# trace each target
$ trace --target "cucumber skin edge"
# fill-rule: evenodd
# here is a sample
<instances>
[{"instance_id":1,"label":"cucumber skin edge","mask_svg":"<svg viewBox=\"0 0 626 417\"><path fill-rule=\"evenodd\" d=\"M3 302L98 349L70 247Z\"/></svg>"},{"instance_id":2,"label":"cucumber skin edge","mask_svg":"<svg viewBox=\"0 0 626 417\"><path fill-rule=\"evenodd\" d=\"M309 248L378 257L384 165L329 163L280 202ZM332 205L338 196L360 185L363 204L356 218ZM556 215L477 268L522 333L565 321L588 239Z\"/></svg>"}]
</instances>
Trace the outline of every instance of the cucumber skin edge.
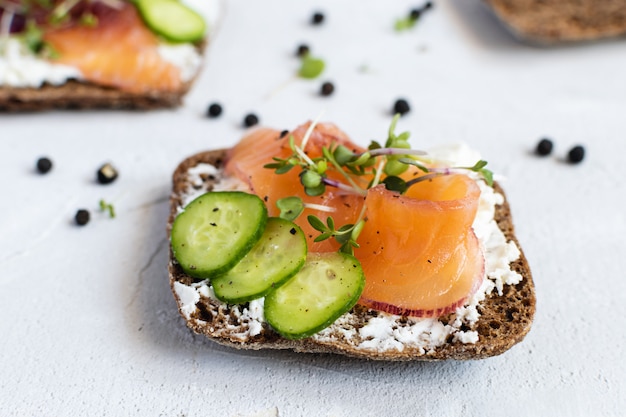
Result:
<instances>
[{"instance_id":1,"label":"cucumber skin edge","mask_svg":"<svg viewBox=\"0 0 626 417\"><path fill-rule=\"evenodd\" d=\"M181 263L176 256L176 250L170 239L170 244L176 261L183 271L186 274L193 278L204 279L208 279L212 276L218 275L226 272L235 266L252 248L260 239L265 229L268 217L267 206L260 200L262 202L263 214L256 232L242 249L239 254L229 263L225 264L221 267L210 271L196 270L191 270ZM172 225L172 231L177 220L175 219Z\"/></svg>"},{"instance_id":2,"label":"cucumber skin edge","mask_svg":"<svg viewBox=\"0 0 626 417\"><path fill-rule=\"evenodd\" d=\"M297 340L312 336L322 330L334 323L337 319L354 307L357 303L364 289L365 283L365 276L361 268L360 284L356 291L354 296L340 309L338 309L338 313L332 315L329 319L318 326L302 333L292 333L278 330L271 322L271 319L265 311L265 318L267 322L272 328L276 332L283 337L290 340ZM360 268L360 262L354 256L345 254L346 256L350 256L353 260L357 262Z\"/></svg>"},{"instance_id":3,"label":"cucumber skin edge","mask_svg":"<svg viewBox=\"0 0 626 417\"><path fill-rule=\"evenodd\" d=\"M202 31L197 37L191 38L182 38L173 36L169 36L165 34L152 24L145 18L144 6L142 0L134 0L130 2L135 6L141 18L146 27L156 35L161 37L166 40L170 42L177 43L196 43L200 42L205 38L208 26L207 22L205 20L200 14L193 10L187 7L191 13L195 14L203 23Z\"/></svg>"},{"instance_id":4,"label":"cucumber skin edge","mask_svg":"<svg viewBox=\"0 0 626 417\"><path fill-rule=\"evenodd\" d=\"M286 283L300 271L306 262L306 253L305 255L291 274L287 274L283 279L274 283L274 286L271 286L265 290L253 295L238 298L228 299L222 298L215 289L215 288L211 279L211 285L213 286L216 297L221 301L230 304L239 304L251 301L265 296ZM296 223L290 222L298 231L299 233L305 241L306 246L306 238L300 227ZM213 278L219 278L220 274L216 274ZM229 271L227 270L220 273L223 274Z\"/></svg>"}]
</instances>

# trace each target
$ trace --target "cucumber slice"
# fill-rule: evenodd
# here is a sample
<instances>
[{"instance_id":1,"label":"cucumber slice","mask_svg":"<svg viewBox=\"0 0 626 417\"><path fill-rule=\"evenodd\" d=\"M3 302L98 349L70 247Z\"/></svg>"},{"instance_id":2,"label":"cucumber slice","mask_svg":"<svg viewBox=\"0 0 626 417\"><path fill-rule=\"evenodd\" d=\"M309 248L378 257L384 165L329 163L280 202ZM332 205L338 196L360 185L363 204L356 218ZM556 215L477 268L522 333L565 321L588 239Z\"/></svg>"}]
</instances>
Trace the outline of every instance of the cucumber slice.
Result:
<instances>
[{"instance_id":1,"label":"cucumber slice","mask_svg":"<svg viewBox=\"0 0 626 417\"><path fill-rule=\"evenodd\" d=\"M365 283L364 273L358 260L354 257L344 253L332 252L330 253L310 253L304 266L292 279L282 286L270 292L265 298L264 311L267 322L283 337L291 339L300 339L314 334L331 324L356 304L363 290Z\"/></svg>"},{"instance_id":2,"label":"cucumber slice","mask_svg":"<svg viewBox=\"0 0 626 417\"><path fill-rule=\"evenodd\" d=\"M152 31L170 41L175 42L194 42L202 40L206 31L206 24L203 17L177 0L136 0L135 3L137 8L145 23Z\"/></svg>"},{"instance_id":3,"label":"cucumber slice","mask_svg":"<svg viewBox=\"0 0 626 417\"><path fill-rule=\"evenodd\" d=\"M232 304L241 303L265 296L273 288L277 288L298 272L305 263L307 252L307 246L305 236L301 229L293 223L284 219L273 217L268 219L265 230L261 238L239 263L222 275L211 279L214 291L219 300Z\"/></svg>"},{"instance_id":4,"label":"cucumber slice","mask_svg":"<svg viewBox=\"0 0 626 417\"><path fill-rule=\"evenodd\" d=\"M260 238L264 231L267 220L267 210L262 200L255 195L242 192L209 192L193 200L174 221L171 232L171 243L174 256L185 272L192 277L201 278L208 278L224 272L231 268L242 259Z\"/></svg>"}]
</instances>

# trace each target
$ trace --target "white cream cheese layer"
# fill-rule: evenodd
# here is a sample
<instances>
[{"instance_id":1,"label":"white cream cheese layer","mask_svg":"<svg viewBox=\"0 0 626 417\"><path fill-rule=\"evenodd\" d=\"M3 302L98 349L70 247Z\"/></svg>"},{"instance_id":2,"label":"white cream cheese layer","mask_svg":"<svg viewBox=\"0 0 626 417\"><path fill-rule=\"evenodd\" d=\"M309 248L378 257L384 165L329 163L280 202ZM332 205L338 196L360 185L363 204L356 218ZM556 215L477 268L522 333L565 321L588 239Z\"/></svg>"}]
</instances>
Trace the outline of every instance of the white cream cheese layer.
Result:
<instances>
[{"instance_id":1,"label":"white cream cheese layer","mask_svg":"<svg viewBox=\"0 0 626 417\"><path fill-rule=\"evenodd\" d=\"M9 86L19 88L31 87L36 88L40 87L45 83L53 85L61 85L71 79L80 79L81 75L80 71L73 67L51 63L37 57L33 54L27 48L17 37L0 37L0 86Z\"/></svg>"},{"instance_id":2,"label":"white cream cheese layer","mask_svg":"<svg viewBox=\"0 0 626 417\"><path fill-rule=\"evenodd\" d=\"M445 343L450 335L456 341L467 344L476 343L480 338L475 330L461 330L464 325L471 329L480 317L478 306L495 288L500 294L504 285L513 285L519 283L523 277L511 269L511 263L519 258L520 252L514 242L507 240L494 219L495 206L503 203L503 196L497 193L482 180L474 176L481 190L477 215L473 224L473 229L481 244L485 260L485 277L480 287L464 306L458 308L449 321L443 321L437 318L413 318L403 319L399 316L381 312L360 329L355 329L350 323L356 322L349 311L330 326L311 337L322 342L331 342L339 338L358 343L360 349L380 352L387 351L401 351L406 347L416 347L424 354ZM247 186L239 180L221 176L216 168L208 164L200 164L188 171L191 186L183 197L183 207L206 191L198 187L202 184L202 177L210 175L217 179L217 184L214 190L247 190ZM196 310L200 294L217 301L207 280L189 287L178 283L176 288L182 313L189 319ZM453 166L472 166L480 159L480 155L465 145L460 144L434 150L428 153L440 160L446 160ZM250 333L260 331L263 321L261 300L255 300L254 309L260 309L260 313L251 314L252 304L241 312L242 306L230 306L237 310L236 314L241 314L250 326ZM190 291L196 291L199 295L195 297L191 296Z\"/></svg>"},{"instance_id":3,"label":"white cream cheese layer","mask_svg":"<svg viewBox=\"0 0 626 417\"><path fill-rule=\"evenodd\" d=\"M63 84L72 79L80 80L83 76L78 69L70 66L56 64L36 56L21 42L18 36L9 36L5 34L0 36L0 86L6 86L18 88L39 88L45 83L57 86ZM188 82L196 76L202 66L202 56L192 44L171 44L163 42L158 49L162 58L179 68L181 72L181 78L183 82ZM187 0L183 2L203 16L207 24L209 38L214 32L223 9L222 0Z\"/></svg>"}]
</instances>

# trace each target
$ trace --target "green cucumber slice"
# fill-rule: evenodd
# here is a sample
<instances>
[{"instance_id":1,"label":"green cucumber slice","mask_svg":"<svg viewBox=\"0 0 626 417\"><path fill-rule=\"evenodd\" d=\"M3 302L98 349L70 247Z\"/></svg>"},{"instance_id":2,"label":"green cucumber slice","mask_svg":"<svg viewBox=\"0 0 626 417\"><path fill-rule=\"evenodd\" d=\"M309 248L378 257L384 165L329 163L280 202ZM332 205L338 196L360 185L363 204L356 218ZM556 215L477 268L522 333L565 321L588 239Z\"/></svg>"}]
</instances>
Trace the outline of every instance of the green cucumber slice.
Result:
<instances>
[{"instance_id":1,"label":"green cucumber slice","mask_svg":"<svg viewBox=\"0 0 626 417\"><path fill-rule=\"evenodd\" d=\"M208 278L227 271L243 258L262 236L267 220L267 210L262 200L255 195L242 192L209 192L193 200L174 221L171 232L171 243L174 256L185 272L192 277L201 278Z\"/></svg>"},{"instance_id":2,"label":"green cucumber slice","mask_svg":"<svg viewBox=\"0 0 626 417\"><path fill-rule=\"evenodd\" d=\"M310 336L327 327L356 304L363 290L365 283L364 273L358 260L354 257L345 253L331 252L329 253L310 253L304 266L292 279L282 286L270 292L265 298L264 311L267 322L283 337L291 339L298 339Z\"/></svg>"},{"instance_id":3,"label":"green cucumber slice","mask_svg":"<svg viewBox=\"0 0 626 417\"><path fill-rule=\"evenodd\" d=\"M270 217L267 222L263 235L253 248L229 271L212 279L211 282L216 296L222 301L233 304L241 303L265 296L273 288L277 288L298 272L305 263L307 252L307 247L305 235L299 227L293 223L282 218Z\"/></svg>"},{"instance_id":4,"label":"green cucumber slice","mask_svg":"<svg viewBox=\"0 0 626 417\"><path fill-rule=\"evenodd\" d=\"M202 16L197 13L177 0L136 0L135 4L146 25L154 32L159 35L172 42L196 42L203 39L206 31L206 24Z\"/></svg>"}]
</instances>

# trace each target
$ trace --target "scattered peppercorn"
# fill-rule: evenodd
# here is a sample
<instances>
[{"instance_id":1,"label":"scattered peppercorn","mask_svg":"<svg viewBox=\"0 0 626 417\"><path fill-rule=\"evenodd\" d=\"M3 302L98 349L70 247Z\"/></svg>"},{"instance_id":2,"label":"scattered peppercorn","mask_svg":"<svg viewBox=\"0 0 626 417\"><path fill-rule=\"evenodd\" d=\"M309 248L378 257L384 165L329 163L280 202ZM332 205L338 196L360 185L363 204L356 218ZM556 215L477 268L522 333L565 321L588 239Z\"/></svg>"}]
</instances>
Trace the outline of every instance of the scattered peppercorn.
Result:
<instances>
[{"instance_id":1,"label":"scattered peppercorn","mask_svg":"<svg viewBox=\"0 0 626 417\"><path fill-rule=\"evenodd\" d=\"M84 209L80 209L76 212L75 217L75 221L77 225L82 226L86 225L89 222L90 218L90 212Z\"/></svg>"},{"instance_id":2,"label":"scattered peppercorn","mask_svg":"<svg viewBox=\"0 0 626 417\"><path fill-rule=\"evenodd\" d=\"M299 57L303 57L309 54L310 53L310 49L308 45L304 44L302 44L298 46L296 54Z\"/></svg>"},{"instance_id":3,"label":"scattered peppercorn","mask_svg":"<svg viewBox=\"0 0 626 417\"><path fill-rule=\"evenodd\" d=\"M535 151L537 155L544 156L550 155L553 149L553 143L550 139L546 138L542 138L537 145L536 149Z\"/></svg>"},{"instance_id":4,"label":"scattered peppercorn","mask_svg":"<svg viewBox=\"0 0 626 417\"><path fill-rule=\"evenodd\" d=\"M281 139L286 136L289 132L289 130L285 130L281 131L279 138L281 138Z\"/></svg>"},{"instance_id":5,"label":"scattered peppercorn","mask_svg":"<svg viewBox=\"0 0 626 417\"><path fill-rule=\"evenodd\" d=\"M49 172L52 168L52 162L49 158L45 157L43 157L38 159L36 165L37 171L41 174L45 174Z\"/></svg>"},{"instance_id":6,"label":"scattered peppercorn","mask_svg":"<svg viewBox=\"0 0 626 417\"><path fill-rule=\"evenodd\" d=\"M409 17L411 20L416 21L421 17L422 13L432 8L433 6L432 2L427 2L421 7L412 9L410 12Z\"/></svg>"},{"instance_id":7,"label":"scattered peppercorn","mask_svg":"<svg viewBox=\"0 0 626 417\"><path fill-rule=\"evenodd\" d=\"M312 17L312 21L311 19L312 24L316 25L320 24L324 21L325 17L323 13L319 12L315 12Z\"/></svg>"},{"instance_id":8,"label":"scattered peppercorn","mask_svg":"<svg viewBox=\"0 0 626 417\"><path fill-rule=\"evenodd\" d=\"M584 158L585 154L585 150L583 146L579 145L577 145L572 148L568 153L568 161L571 163L577 163L581 162Z\"/></svg>"},{"instance_id":9,"label":"scattered peppercorn","mask_svg":"<svg viewBox=\"0 0 626 417\"><path fill-rule=\"evenodd\" d=\"M395 102L394 107L394 114L398 113L402 116L410 111L410 107L408 103L405 99L399 99Z\"/></svg>"},{"instance_id":10,"label":"scattered peppercorn","mask_svg":"<svg viewBox=\"0 0 626 417\"><path fill-rule=\"evenodd\" d=\"M208 107L207 112L207 116L210 118L214 118L220 116L223 110L221 105L217 103L213 103Z\"/></svg>"},{"instance_id":11,"label":"scattered peppercorn","mask_svg":"<svg viewBox=\"0 0 626 417\"><path fill-rule=\"evenodd\" d=\"M98 183L103 184L109 184L116 180L118 176L118 171L109 163L105 163L97 172L97 179Z\"/></svg>"},{"instance_id":12,"label":"scattered peppercorn","mask_svg":"<svg viewBox=\"0 0 626 417\"><path fill-rule=\"evenodd\" d=\"M251 127L259 123L259 121L258 117L254 114L250 113L251 114L246 115L244 119L244 126L247 127Z\"/></svg>"},{"instance_id":13,"label":"scattered peppercorn","mask_svg":"<svg viewBox=\"0 0 626 417\"><path fill-rule=\"evenodd\" d=\"M333 94L335 88L332 82L324 82L321 87L321 88L320 92L322 96L329 96Z\"/></svg>"}]
</instances>

